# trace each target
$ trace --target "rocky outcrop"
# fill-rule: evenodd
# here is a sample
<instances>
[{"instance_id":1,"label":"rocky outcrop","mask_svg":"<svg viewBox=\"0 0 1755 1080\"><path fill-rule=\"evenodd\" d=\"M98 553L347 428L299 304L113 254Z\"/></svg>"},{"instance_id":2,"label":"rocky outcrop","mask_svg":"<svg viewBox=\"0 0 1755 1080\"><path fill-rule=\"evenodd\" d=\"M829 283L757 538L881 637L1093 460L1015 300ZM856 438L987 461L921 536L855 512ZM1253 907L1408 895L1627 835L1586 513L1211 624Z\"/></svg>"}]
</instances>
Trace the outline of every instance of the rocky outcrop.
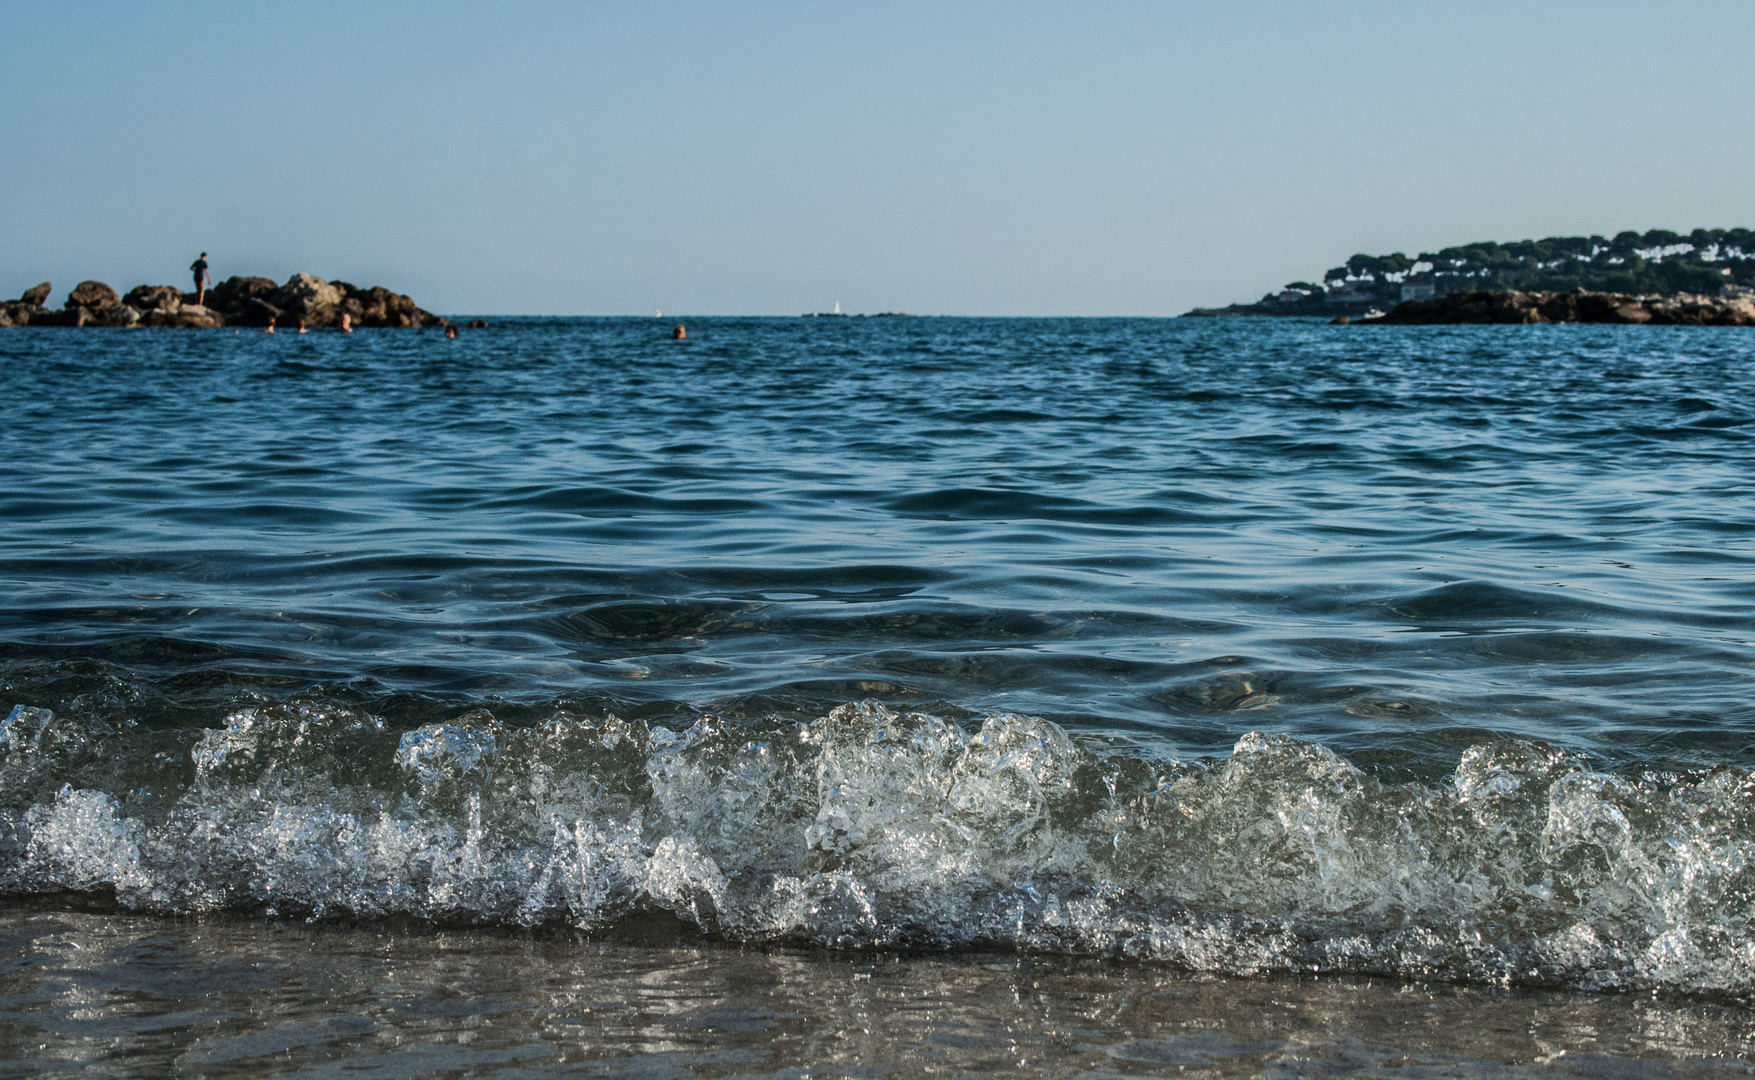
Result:
<instances>
[{"instance_id":1,"label":"rocky outcrop","mask_svg":"<svg viewBox=\"0 0 1755 1080\"><path fill-rule=\"evenodd\" d=\"M336 286L345 290L346 296L340 307L350 315L353 325L370 327L415 328L446 325L446 320L418 307L409 296L394 293L387 289L375 286L368 289L361 289L344 282L336 282Z\"/></svg>"},{"instance_id":2,"label":"rocky outcrop","mask_svg":"<svg viewBox=\"0 0 1755 1080\"><path fill-rule=\"evenodd\" d=\"M215 328L225 325L225 319L220 313L208 307L196 304L194 294L186 294L177 287L168 285L139 285L122 298L119 307L100 309L82 306L78 309L86 314L65 325L95 325L119 327L140 326L166 328Z\"/></svg>"},{"instance_id":3,"label":"rocky outcrop","mask_svg":"<svg viewBox=\"0 0 1755 1080\"><path fill-rule=\"evenodd\" d=\"M279 287L272 279L261 277L245 277L233 276L207 290L206 305L221 314L230 322L236 322L245 325L264 325L261 321L250 322L252 311L252 301L260 300L264 302L276 292Z\"/></svg>"},{"instance_id":4,"label":"rocky outcrop","mask_svg":"<svg viewBox=\"0 0 1755 1080\"><path fill-rule=\"evenodd\" d=\"M417 328L445 325L445 319L419 308L410 297L379 287L363 289L343 281L329 281L301 272L279 286L269 278L230 278L208 292L209 306L222 313L230 323L264 327L271 319L279 325L292 325L302 318L310 330L338 326L341 314L348 314L352 326Z\"/></svg>"},{"instance_id":5,"label":"rocky outcrop","mask_svg":"<svg viewBox=\"0 0 1755 1080\"><path fill-rule=\"evenodd\" d=\"M52 286L46 282L27 291L18 302L0 302L0 326L81 326L210 328L231 324L244 326L293 325L302 320L310 330L338 326L344 314L353 326L414 328L448 325L445 319L419 308L410 297L379 287L362 289L343 281L332 282L300 272L281 285L270 278L234 276L206 291L205 305L195 304L195 295L168 285L140 285L120 297L107 283L83 281L68 295L62 310L44 308Z\"/></svg>"},{"instance_id":6,"label":"rocky outcrop","mask_svg":"<svg viewBox=\"0 0 1755 1080\"><path fill-rule=\"evenodd\" d=\"M313 275L299 273L294 275L269 298L269 303L293 319L304 319L308 327L325 327L337 324L346 295L344 290Z\"/></svg>"},{"instance_id":7,"label":"rocky outcrop","mask_svg":"<svg viewBox=\"0 0 1755 1080\"><path fill-rule=\"evenodd\" d=\"M83 327L88 326L126 327L138 323L138 311L124 304L114 289L101 281L90 280L82 282L71 291L59 311L38 306L8 305L14 325ZM26 294L40 294L46 299L47 294L42 285Z\"/></svg>"},{"instance_id":8,"label":"rocky outcrop","mask_svg":"<svg viewBox=\"0 0 1755 1080\"><path fill-rule=\"evenodd\" d=\"M177 311L184 302L184 294L179 287L167 285L141 285L136 287L123 297L123 303L142 312L157 310L166 311Z\"/></svg>"},{"instance_id":9,"label":"rocky outcrop","mask_svg":"<svg viewBox=\"0 0 1755 1080\"><path fill-rule=\"evenodd\" d=\"M173 309L155 309L144 312L139 318L139 325L151 327L194 329L199 328L219 328L226 324L225 318L217 312L205 306L192 303L183 303Z\"/></svg>"},{"instance_id":10,"label":"rocky outcrop","mask_svg":"<svg viewBox=\"0 0 1755 1080\"><path fill-rule=\"evenodd\" d=\"M1744 297L1709 297L1696 295L1650 296L1583 291L1549 292L1498 290L1454 292L1430 299L1402 302L1385 315L1359 320L1363 324L1524 324L1569 322L1670 325L1755 326L1755 299Z\"/></svg>"},{"instance_id":11,"label":"rocky outcrop","mask_svg":"<svg viewBox=\"0 0 1755 1080\"><path fill-rule=\"evenodd\" d=\"M58 311L47 308L32 316L29 325L38 326L84 327L89 326L123 328L139 325L140 314L136 309L118 303L112 306L90 307L78 305Z\"/></svg>"},{"instance_id":12,"label":"rocky outcrop","mask_svg":"<svg viewBox=\"0 0 1755 1080\"><path fill-rule=\"evenodd\" d=\"M80 283L68 295L60 312L39 308L30 313L28 325L77 327L96 326L123 328L139 324L140 315L137 309L123 303L121 298L112 287L100 281L88 280Z\"/></svg>"},{"instance_id":13,"label":"rocky outcrop","mask_svg":"<svg viewBox=\"0 0 1755 1080\"><path fill-rule=\"evenodd\" d=\"M82 282L71 291L65 301L64 306L68 311L81 306L96 312L120 306L121 298L114 289L105 283L93 280Z\"/></svg>"},{"instance_id":14,"label":"rocky outcrop","mask_svg":"<svg viewBox=\"0 0 1755 1080\"><path fill-rule=\"evenodd\" d=\"M41 305L31 303L25 300L6 302L0 302L0 327L17 326L26 326L45 315L46 311ZM26 294L27 298L36 291L34 289Z\"/></svg>"}]
</instances>

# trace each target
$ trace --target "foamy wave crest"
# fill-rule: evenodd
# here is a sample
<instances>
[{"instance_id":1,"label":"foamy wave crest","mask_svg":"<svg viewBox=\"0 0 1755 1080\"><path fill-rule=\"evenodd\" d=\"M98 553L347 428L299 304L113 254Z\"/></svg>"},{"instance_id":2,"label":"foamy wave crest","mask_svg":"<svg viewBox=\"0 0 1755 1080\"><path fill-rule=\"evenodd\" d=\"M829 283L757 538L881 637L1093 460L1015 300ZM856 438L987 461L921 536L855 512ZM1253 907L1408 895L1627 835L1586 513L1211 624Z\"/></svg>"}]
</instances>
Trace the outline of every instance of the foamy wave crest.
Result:
<instances>
[{"instance_id":1,"label":"foamy wave crest","mask_svg":"<svg viewBox=\"0 0 1755 1080\"><path fill-rule=\"evenodd\" d=\"M271 705L235 713L223 728L191 733L74 723L22 706L0 723L0 889L7 893L110 892L127 909L176 913L226 910L315 917L405 915L452 922L602 928L656 910L733 941L787 940L845 947L1006 947L1156 959L1212 972L1339 971L1601 989L1655 988L1745 995L1755 991L1755 781L1738 769L1626 779L1546 746L1508 739L1471 748L1444 784L1381 784L1325 748L1289 738L1246 734L1227 760L1164 764L1081 745L1053 723L1018 715L991 716L974 732L943 718L859 703L807 724L734 725L709 717L680 733L635 722L558 713L538 727L507 726L484 712L399 733L372 716L340 708Z\"/></svg>"}]
</instances>

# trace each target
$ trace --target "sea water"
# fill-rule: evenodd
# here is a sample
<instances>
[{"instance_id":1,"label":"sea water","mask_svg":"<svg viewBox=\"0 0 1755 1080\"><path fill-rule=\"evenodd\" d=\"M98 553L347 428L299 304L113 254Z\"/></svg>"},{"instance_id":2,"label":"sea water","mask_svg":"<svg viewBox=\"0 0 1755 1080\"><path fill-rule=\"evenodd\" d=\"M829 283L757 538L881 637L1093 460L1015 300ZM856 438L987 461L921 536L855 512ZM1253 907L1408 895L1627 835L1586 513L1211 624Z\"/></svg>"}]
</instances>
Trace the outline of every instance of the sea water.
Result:
<instances>
[{"instance_id":1,"label":"sea water","mask_svg":"<svg viewBox=\"0 0 1755 1080\"><path fill-rule=\"evenodd\" d=\"M1740 329L1579 326L1376 328L1281 320L691 319L687 341L648 319L501 320L449 342L434 332L0 330L0 1039L1 1075L433 1075L1496 1075L1745 1074L1755 1047L1755 337Z\"/></svg>"}]
</instances>

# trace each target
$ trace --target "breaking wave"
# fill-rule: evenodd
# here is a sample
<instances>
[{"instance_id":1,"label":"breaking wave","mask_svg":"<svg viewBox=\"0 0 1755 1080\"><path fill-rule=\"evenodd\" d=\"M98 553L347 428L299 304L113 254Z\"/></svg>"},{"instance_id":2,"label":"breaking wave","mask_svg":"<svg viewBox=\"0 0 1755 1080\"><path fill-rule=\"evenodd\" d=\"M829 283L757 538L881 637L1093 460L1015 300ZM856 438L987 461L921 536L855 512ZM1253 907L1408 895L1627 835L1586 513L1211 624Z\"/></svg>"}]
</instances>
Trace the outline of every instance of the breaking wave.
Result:
<instances>
[{"instance_id":1,"label":"breaking wave","mask_svg":"<svg viewBox=\"0 0 1755 1080\"><path fill-rule=\"evenodd\" d=\"M484 711L402 732L350 708L277 704L241 710L216 729L172 731L66 718L21 705L0 723L0 894L110 893L124 909L168 913L233 912L325 918L406 916L454 923L603 929L658 911L726 940L908 949L995 947L1151 959L1209 972L1330 971L1596 989L1661 989L1743 996L1755 991L1755 780L1736 768L1625 777L1543 744L1507 739L1473 746L1440 784L1382 783L1318 744L1251 732L1223 760L1157 761L1078 740L1050 722L1019 715L992 715L976 727L869 703L845 705L810 723L734 724L708 716L683 731L561 711L537 726L510 726Z\"/></svg>"}]
</instances>

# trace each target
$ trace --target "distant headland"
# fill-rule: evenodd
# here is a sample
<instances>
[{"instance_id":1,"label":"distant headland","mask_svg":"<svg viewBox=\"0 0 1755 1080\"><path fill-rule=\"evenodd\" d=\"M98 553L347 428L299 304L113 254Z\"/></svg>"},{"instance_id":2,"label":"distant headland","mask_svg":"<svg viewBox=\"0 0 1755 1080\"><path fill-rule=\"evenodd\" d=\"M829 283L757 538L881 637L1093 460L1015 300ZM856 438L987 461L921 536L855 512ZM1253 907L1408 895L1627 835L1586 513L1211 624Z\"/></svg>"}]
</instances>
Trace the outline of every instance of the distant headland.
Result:
<instances>
[{"instance_id":1,"label":"distant headland","mask_svg":"<svg viewBox=\"0 0 1755 1080\"><path fill-rule=\"evenodd\" d=\"M1326 272L1321 282L1295 281L1253 303L1193 309L1187 317L1344 317L1356 319L1401 322L1475 321L1524 322L1561 321L1644 322L1715 321L1744 326L1741 300L1755 294L1755 230L1737 229L1696 229L1686 234L1665 230L1509 242L1478 242L1409 257L1400 252L1384 255L1358 254ZM1559 295L1600 295L1609 299L1566 303L1552 298ZM1392 310L1406 302L1421 305L1407 314ZM1482 296L1520 297L1487 303Z\"/></svg>"},{"instance_id":2,"label":"distant headland","mask_svg":"<svg viewBox=\"0 0 1755 1080\"><path fill-rule=\"evenodd\" d=\"M380 287L360 288L344 281L329 281L300 272L282 284L266 277L232 277L205 290L204 297L171 285L139 285L122 296L104 282L88 280L71 289L60 308L46 307L53 289L48 281L29 289L16 301L0 302L0 326L219 328L224 326L325 328L341 326L344 316L352 327L418 328L450 325L446 319L421 308L408 296Z\"/></svg>"}]
</instances>

